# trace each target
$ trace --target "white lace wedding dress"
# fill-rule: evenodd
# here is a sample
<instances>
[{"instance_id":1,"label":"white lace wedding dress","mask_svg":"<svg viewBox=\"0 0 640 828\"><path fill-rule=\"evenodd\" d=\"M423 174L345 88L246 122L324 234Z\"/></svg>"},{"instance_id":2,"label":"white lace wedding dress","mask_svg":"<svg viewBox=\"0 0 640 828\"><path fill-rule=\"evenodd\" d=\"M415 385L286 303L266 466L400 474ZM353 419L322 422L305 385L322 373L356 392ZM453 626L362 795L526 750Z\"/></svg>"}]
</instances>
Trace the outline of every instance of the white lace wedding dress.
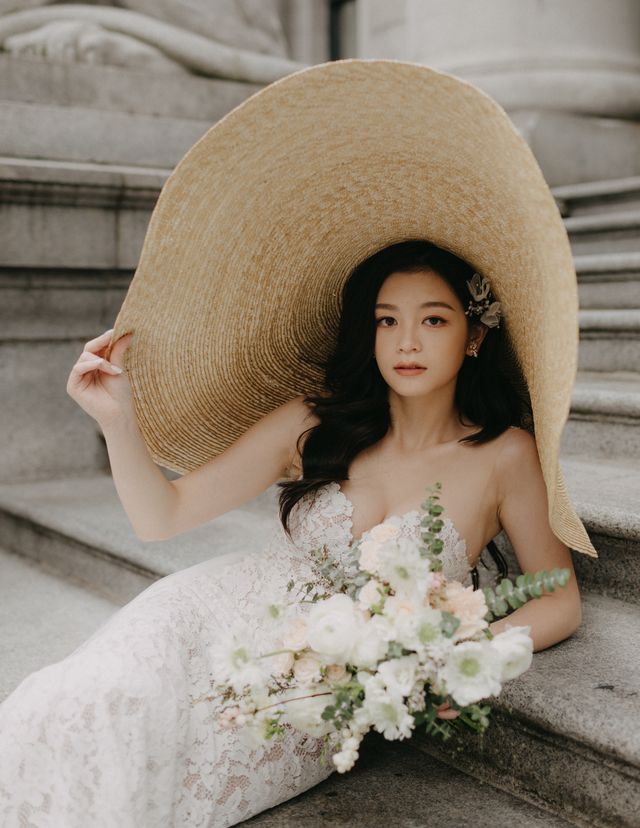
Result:
<instances>
[{"instance_id":1,"label":"white lace wedding dress","mask_svg":"<svg viewBox=\"0 0 640 828\"><path fill-rule=\"evenodd\" d=\"M165 828L233 825L311 788L335 771L330 758L320 761L323 740L286 727L284 739L254 744L240 737L237 730L221 730L216 724L215 702L194 702L211 690L211 647L225 631L251 632L267 647L273 629L263 612L265 595L285 594L288 580L304 583L315 577L310 550L325 545L338 557L354 542L351 517L353 506L337 483L329 483L312 496L307 495L294 506L290 519L293 543L279 524L265 550L236 560L212 559L159 579L119 610L68 657L28 675L0 706L0 825L4 828L28 826L59 828ZM465 544L446 517L440 535L445 544L441 556L446 577L471 584ZM416 510L391 519L405 532L417 534L421 515Z\"/></svg>"}]
</instances>

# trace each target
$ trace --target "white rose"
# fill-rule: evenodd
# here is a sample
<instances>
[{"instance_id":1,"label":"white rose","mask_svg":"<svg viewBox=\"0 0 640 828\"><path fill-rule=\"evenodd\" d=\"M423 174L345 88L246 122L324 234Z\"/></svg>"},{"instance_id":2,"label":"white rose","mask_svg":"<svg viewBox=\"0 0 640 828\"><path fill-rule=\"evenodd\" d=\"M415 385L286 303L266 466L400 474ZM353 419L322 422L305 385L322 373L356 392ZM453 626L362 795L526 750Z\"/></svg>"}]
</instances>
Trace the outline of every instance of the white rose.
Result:
<instances>
[{"instance_id":1,"label":"white rose","mask_svg":"<svg viewBox=\"0 0 640 828\"><path fill-rule=\"evenodd\" d=\"M377 542L370 540L364 540L360 546L359 565L360 569L373 574L377 573L379 550L379 546Z\"/></svg>"},{"instance_id":2,"label":"white rose","mask_svg":"<svg viewBox=\"0 0 640 828\"><path fill-rule=\"evenodd\" d=\"M399 533L398 527L388 523L384 522L373 527L369 532L369 536L375 541L381 543L391 540L397 537Z\"/></svg>"},{"instance_id":3,"label":"white rose","mask_svg":"<svg viewBox=\"0 0 640 828\"><path fill-rule=\"evenodd\" d=\"M302 684L311 684L320 680L321 676L320 671L321 661L312 654L307 654L294 661L293 667L293 671L295 679Z\"/></svg>"},{"instance_id":4,"label":"white rose","mask_svg":"<svg viewBox=\"0 0 640 828\"><path fill-rule=\"evenodd\" d=\"M472 586L464 587L459 581L451 581L446 584L445 588L446 604L443 608L449 611L459 618L461 622L453 637L455 641L474 637L490 624L485 617L488 610L484 594L481 589L474 590Z\"/></svg>"},{"instance_id":5,"label":"white rose","mask_svg":"<svg viewBox=\"0 0 640 828\"><path fill-rule=\"evenodd\" d=\"M335 664L328 664L326 671L326 677L327 681L338 683L347 679L350 674L343 665Z\"/></svg>"},{"instance_id":6,"label":"white rose","mask_svg":"<svg viewBox=\"0 0 640 828\"><path fill-rule=\"evenodd\" d=\"M358 601L359 605L365 608L370 608L381 600L383 596L381 593L382 585L377 579L370 579L360 590L358 596Z\"/></svg>"},{"instance_id":7,"label":"white rose","mask_svg":"<svg viewBox=\"0 0 640 828\"><path fill-rule=\"evenodd\" d=\"M270 666L271 670L274 675L287 675L293 666L294 662L294 655L290 652L284 652L272 657L271 656Z\"/></svg>"},{"instance_id":8,"label":"white rose","mask_svg":"<svg viewBox=\"0 0 640 828\"><path fill-rule=\"evenodd\" d=\"M307 637L307 621L303 618L298 617L288 621L282 639L282 644L283 648L291 649L296 651L301 650L308 646Z\"/></svg>"},{"instance_id":9,"label":"white rose","mask_svg":"<svg viewBox=\"0 0 640 828\"><path fill-rule=\"evenodd\" d=\"M308 641L310 646L319 653L331 657L334 662L345 662L358 637L360 628L364 623L353 600L342 592L332 596L313 605L308 617Z\"/></svg>"}]
</instances>

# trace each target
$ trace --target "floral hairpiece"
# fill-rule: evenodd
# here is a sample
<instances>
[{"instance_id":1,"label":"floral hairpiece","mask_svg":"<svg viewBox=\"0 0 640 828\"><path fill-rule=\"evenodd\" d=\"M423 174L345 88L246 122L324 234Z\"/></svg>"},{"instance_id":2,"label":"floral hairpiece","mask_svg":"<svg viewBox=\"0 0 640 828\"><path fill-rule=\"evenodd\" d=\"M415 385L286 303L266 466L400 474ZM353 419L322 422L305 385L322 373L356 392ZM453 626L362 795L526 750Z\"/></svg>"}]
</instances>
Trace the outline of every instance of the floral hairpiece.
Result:
<instances>
[{"instance_id":1,"label":"floral hairpiece","mask_svg":"<svg viewBox=\"0 0 640 828\"><path fill-rule=\"evenodd\" d=\"M480 315L480 321L489 327L499 327L499 323L502 316L502 306L500 302L495 300L491 291L490 284L486 278L475 271L471 280L467 280L466 284L473 298L468 305L465 315Z\"/></svg>"}]
</instances>

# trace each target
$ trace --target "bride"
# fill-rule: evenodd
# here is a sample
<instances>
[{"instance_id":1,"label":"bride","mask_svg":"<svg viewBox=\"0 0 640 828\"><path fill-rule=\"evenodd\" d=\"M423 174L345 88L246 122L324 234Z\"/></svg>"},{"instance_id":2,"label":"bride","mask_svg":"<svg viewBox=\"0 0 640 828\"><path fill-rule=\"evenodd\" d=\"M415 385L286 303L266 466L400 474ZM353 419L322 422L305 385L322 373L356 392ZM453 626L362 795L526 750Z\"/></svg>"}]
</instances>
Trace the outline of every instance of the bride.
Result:
<instances>
[{"instance_id":1,"label":"bride","mask_svg":"<svg viewBox=\"0 0 640 828\"><path fill-rule=\"evenodd\" d=\"M156 581L118 611L68 657L28 675L0 707L0 821L5 828L21 825L79 827L231 826L292 797L325 779L335 768L319 758L323 739L286 728L283 740L255 743L238 731L217 726L215 702L198 702L210 687L221 662L240 642L269 647L268 601L282 595L289 579L304 583L315 575L310 550L325 543L336 557L376 524L393 517L406 533L416 533L425 488L441 480L445 521L442 558L445 576L467 583L487 543L504 528L523 571L568 567L572 574L566 586L520 607L507 617L510 623L530 625L536 652L570 636L581 622L580 599L569 549L553 533L548 522L547 495L534 438L520 423L517 394L497 368L495 354L501 331L495 309L492 316L472 296L474 268L452 253L427 241L411 240L384 247L354 267L343 289L338 336L324 365L325 389L317 396L298 395L261 418L221 454L176 480L168 481L150 455L138 427L123 357L132 335L119 338L106 361L110 330L87 342L68 378L67 393L103 428L116 490L137 536L144 541L172 538L243 504L276 483L280 488L280 522L262 553L210 559ZM445 701L438 716L452 719L458 713ZM505 627L505 618L489 625L494 633Z\"/></svg>"}]
</instances>

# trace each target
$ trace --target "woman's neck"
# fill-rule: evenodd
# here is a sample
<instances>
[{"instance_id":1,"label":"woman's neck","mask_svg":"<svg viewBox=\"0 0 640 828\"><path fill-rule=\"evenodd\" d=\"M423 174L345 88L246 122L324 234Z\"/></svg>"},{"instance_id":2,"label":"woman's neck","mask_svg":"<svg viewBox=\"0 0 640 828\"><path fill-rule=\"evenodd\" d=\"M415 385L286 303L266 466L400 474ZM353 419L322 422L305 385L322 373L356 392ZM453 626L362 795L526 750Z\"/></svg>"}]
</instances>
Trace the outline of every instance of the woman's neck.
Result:
<instances>
[{"instance_id":1,"label":"woman's neck","mask_svg":"<svg viewBox=\"0 0 640 828\"><path fill-rule=\"evenodd\" d=\"M401 396L390 390L389 398L391 425L385 439L388 446L399 453L423 451L457 440L467 430L460 424L458 412L453 402L453 393L443 393L417 397Z\"/></svg>"}]
</instances>

